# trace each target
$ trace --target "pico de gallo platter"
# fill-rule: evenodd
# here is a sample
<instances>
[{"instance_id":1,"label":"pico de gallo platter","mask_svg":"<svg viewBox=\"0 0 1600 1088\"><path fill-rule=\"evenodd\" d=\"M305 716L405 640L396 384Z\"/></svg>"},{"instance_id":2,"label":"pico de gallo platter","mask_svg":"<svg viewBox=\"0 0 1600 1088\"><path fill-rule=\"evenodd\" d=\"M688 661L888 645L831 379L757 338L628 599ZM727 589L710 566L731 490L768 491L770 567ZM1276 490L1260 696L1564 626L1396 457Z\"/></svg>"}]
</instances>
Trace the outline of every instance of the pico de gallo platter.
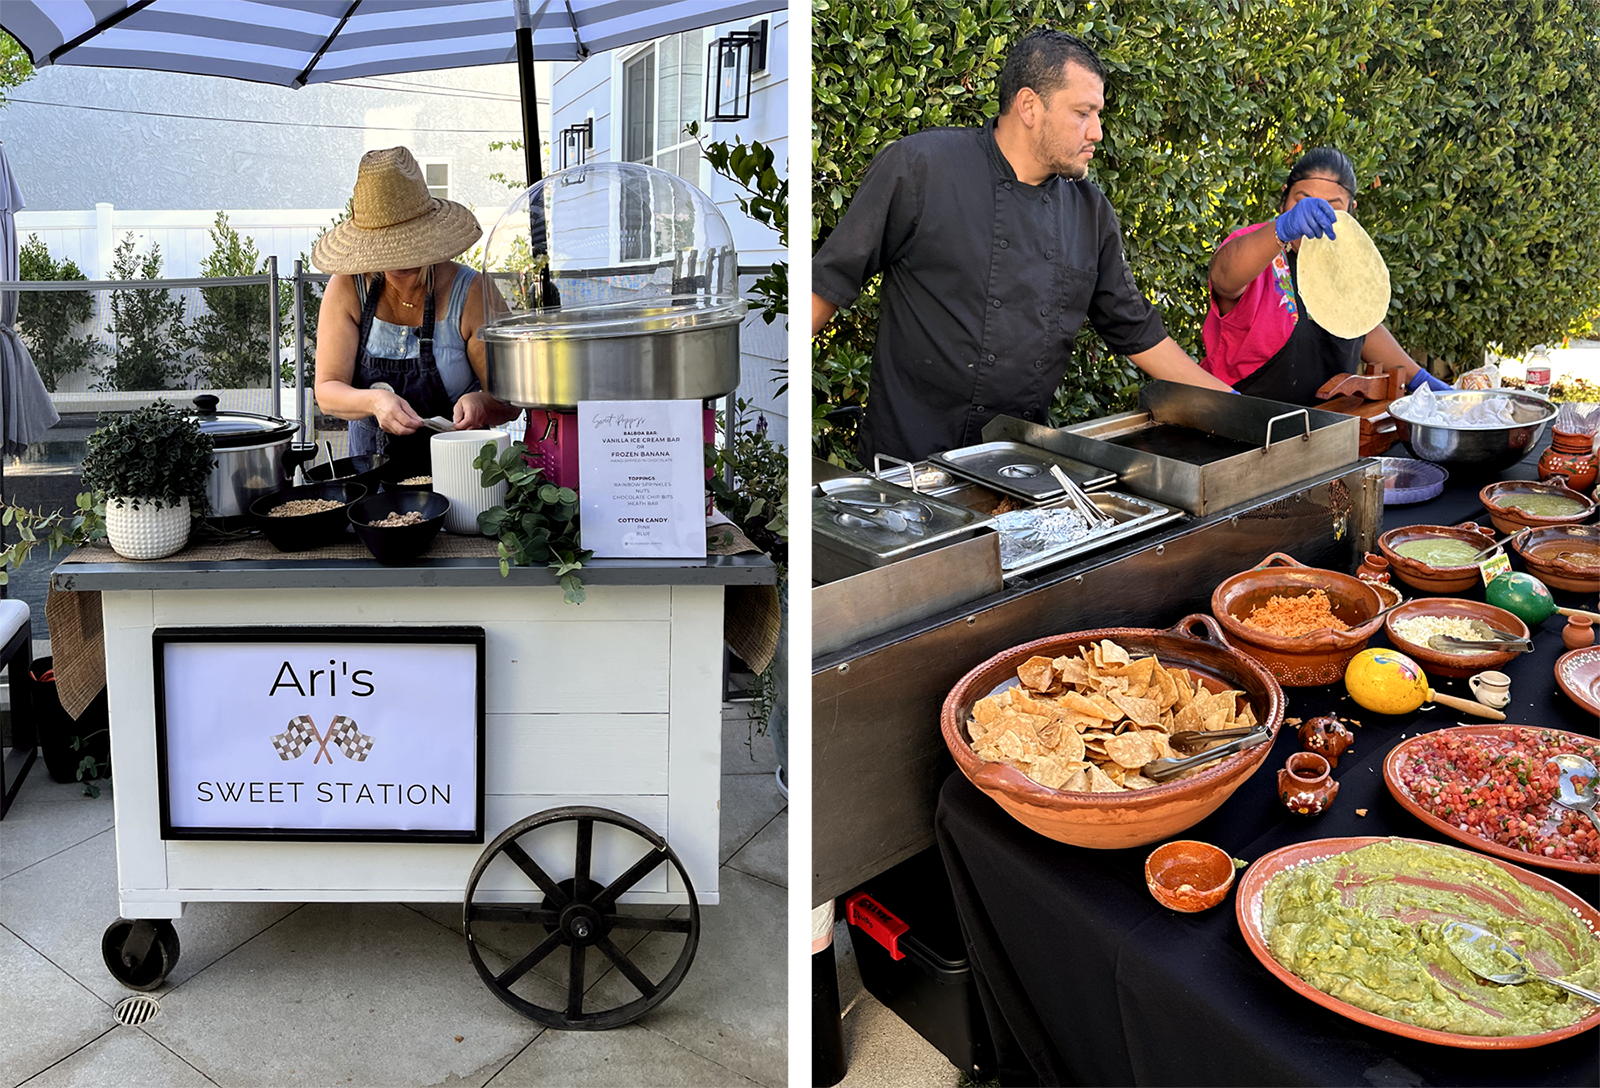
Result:
<instances>
[{"instance_id":1,"label":"pico de gallo platter","mask_svg":"<svg viewBox=\"0 0 1600 1088\"><path fill-rule=\"evenodd\" d=\"M1403 741L1390 752L1384 763L1384 778L1391 793L1400 804L1437 831L1464 844L1511 861L1568 871L1600 874L1600 836L1584 814L1556 805L1558 768L1547 761L1560 752L1576 753L1594 762L1600 761L1600 742L1573 733L1521 725L1471 725L1435 730Z\"/></svg>"}]
</instances>

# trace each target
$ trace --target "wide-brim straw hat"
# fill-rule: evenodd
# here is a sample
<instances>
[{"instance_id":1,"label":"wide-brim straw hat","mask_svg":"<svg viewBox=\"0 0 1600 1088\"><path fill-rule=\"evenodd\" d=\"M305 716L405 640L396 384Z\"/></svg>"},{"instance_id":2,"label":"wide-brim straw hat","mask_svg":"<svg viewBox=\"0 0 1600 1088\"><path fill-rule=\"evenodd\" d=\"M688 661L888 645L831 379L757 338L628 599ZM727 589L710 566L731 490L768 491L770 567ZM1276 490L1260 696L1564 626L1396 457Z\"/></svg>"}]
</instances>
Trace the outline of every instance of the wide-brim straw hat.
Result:
<instances>
[{"instance_id":1,"label":"wide-brim straw hat","mask_svg":"<svg viewBox=\"0 0 1600 1088\"><path fill-rule=\"evenodd\" d=\"M472 212L461 203L430 197L421 168L407 147L368 151L360 161L354 193L352 218L331 229L313 246L311 261L320 272L352 274L414 268L451 260L467 250L481 237L482 230Z\"/></svg>"}]
</instances>

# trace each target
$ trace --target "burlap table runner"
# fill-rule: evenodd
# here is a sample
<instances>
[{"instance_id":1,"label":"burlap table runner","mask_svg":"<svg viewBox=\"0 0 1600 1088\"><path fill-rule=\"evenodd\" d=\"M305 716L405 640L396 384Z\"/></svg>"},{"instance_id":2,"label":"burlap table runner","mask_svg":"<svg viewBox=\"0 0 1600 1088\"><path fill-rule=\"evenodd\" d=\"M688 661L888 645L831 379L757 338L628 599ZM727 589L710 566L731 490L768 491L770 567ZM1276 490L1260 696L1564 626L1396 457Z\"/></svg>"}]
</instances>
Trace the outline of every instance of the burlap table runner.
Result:
<instances>
[{"instance_id":1,"label":"burlap table runner","mask_svg":"<svg viewBox=\"0 0 1600 1088\"><path fill-rule=\"evenodd\" d=\"M50 589L45 607L58 695L66 712L75 720L105 686L104 638L99 591L72 592ZM216 562L241 560L304 561L372 558L371 554L359 540L298 552L282 552L262 537L224 539L200 537L173 555L154 560L138 561L123 559L104 544L82 546L64 557L61 563ZM781 621L776 590L771 586L729 586L725 601L725 641L754 670L761 672L774 656ZM440 533L421 558L497 558L496 542L491 538ZM707 527L707 555L732 555L761 551L733 524L720 524Z\"/></svg>"}]
</instances>

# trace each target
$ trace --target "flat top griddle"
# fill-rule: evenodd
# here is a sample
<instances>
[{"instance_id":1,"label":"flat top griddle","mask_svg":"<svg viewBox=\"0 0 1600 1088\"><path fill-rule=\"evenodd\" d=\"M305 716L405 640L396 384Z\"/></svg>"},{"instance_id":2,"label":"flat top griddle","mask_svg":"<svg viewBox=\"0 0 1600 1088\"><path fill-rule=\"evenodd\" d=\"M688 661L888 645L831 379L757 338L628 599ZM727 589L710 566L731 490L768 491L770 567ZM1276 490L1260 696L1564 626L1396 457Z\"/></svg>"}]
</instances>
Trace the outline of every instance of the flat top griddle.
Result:
<instances>
[{"instance_id":1,"label":"flat top griddle","mask_svg":"<svg viewBox=\"0 0 1600 1088\"><path fill-rule=\"evenodd\" d=\"M1195 465L1211 464L1258 448L1241 441L1172 424L1155 423L1128 433L1107 438L1107 442L1130 449Z\"/></svg>"}]
</instances>

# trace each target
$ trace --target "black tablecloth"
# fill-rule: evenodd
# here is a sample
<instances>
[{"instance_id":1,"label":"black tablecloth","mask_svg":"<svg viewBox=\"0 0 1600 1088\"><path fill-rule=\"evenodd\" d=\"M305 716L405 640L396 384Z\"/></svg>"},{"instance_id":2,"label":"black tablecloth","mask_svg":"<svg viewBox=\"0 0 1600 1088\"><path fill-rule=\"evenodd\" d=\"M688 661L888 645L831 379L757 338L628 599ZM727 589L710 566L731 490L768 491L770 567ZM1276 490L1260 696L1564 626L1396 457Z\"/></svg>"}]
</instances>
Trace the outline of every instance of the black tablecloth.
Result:
<instances>
[{"instance_id":1,"label":"black tablecloth","mask_svg":"<svg viewBox=\"0 0 1600 1088\"><path fill-rule=\"evenodd\" d=\"M1232 894L1217 908L1198 914L1173 913L1157 904L1143 883L1143 861L1153 847L1101 852L1057 843L1026 829L956 773L941 788L936 831L968 940L973 969L996 1042L1002 1084L1323 1084L1600 1085L1600 1033L1593 1031L1541 1048L1503 1052L1467 1050L1414 1042L1356 1024L1292 992L1262 967L1239 935ZM1318 838L1392 834L1449 843L1399 806L1382 783L1382 760L1402 737L1474 719L1440 706L1398 718L1373 714L1351 702L1340 683L1327 688L1286 688L1289 716L1304 718L1330 712L1362 722L1335 772L1341 790L1330 810L1315 818L1292 817L1276 800L1276 771L1299 746L1294 729L1284 727L1268 760L1217 812L1181 835L1215 844L1249 862L1283 845ZM1502 668L1513 680L1508 720L1595 735L1600 723L1561 694L1552 677L1565 619L1556 615L1535 630L1535 649ZM1386 508L1384 526L1488 520L1477 498L1477 484L1453 479L1439 498L1418 506ZM1600 897L1600 881L1538 868L1592 902ZM1433 677L1434 689L1472 698L1465 681ZM1556 591L1558 604L1595 609L1594 600ZM1507 478L1532 478L1531 461L1502 474ZM1483 600L1482 585L1460 595ZM1381 631L1370 645L1388 645Z\"/></svg>"}]
</instances>

